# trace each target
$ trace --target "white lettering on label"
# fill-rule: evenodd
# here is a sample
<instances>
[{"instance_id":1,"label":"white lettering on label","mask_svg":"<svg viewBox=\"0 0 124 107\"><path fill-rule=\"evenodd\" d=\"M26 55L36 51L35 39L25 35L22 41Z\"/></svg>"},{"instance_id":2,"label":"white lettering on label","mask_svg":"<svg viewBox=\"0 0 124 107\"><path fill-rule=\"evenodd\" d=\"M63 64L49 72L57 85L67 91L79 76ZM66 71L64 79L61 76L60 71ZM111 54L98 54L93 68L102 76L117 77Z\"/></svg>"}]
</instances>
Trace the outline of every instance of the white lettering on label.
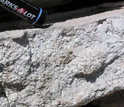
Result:
<instances>
[{"instance_id":1,"label":"white lettering on label","mask_svg":"<svg viewBox=\"0 0 124 107\"><path fill-rule=\"evenodd\" d=\"M8 0L0 0L0 4L1 3L7 7L10 8L20 14L21 14L29 19L33 19L37 16L35 15L31 13L30 13L23 8L19 8L19 6L13 3ZM20 9L21 9L21 10L20 11ZM22 12L22 10L23 10L23 11Z\"/></svg>"}]
</instances>

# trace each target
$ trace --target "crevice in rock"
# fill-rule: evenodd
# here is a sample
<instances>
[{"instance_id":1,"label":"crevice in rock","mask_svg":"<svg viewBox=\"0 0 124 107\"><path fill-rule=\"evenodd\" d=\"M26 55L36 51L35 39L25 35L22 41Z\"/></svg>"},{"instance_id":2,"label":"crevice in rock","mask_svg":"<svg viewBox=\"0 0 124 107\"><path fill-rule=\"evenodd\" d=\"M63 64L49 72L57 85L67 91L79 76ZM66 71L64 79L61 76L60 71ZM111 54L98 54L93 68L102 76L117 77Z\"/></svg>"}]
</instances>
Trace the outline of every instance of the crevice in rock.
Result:
<instances>
[{"instance_id":1,"label":"crevice in rock","mask_svg":"<svg viewBox=\"0 0 124 107\"><path fill-rule=\"evenodd\" d=\"M80 78L85 78L85 80L89 82L90 81L92 83L94 83L99 76L103 74L105 69L110 65L113 63L115 62L113 61L115 61L119 58L121 57L119 56L115 56L115 57L108 62L109 63L103 63L105 62L102 63L100 68L95 71L91 74L84 74L82 73L76 74L72 77L77 78L79 79Z\"/></svg>"},{"instance_id":2,"label":"crevice in rock","mask_svg":"<svg viewBox=\"0 0 124 107\"><path fill-rule=\"evenodd\" d=\"M25 89L26 86L25 86L20 83L10 84L12 83L5 83L4 81L4 87L8 87L6 88L11 89L18 92L23 91L21 90Z\"/></svg>"},{"instance_id":3,"label":"crevice in rock","mask_svg":"<svg viewBox=\"0 0 124 107\"><path fill-rule=\"evenodd\" d=\"M0 83L0 95L6 97L5 90L5 89Z\"/></svg>"},{"instance_id":4,"label":"crevice in rock","mask_svg":"<svg viewBox=\"0 0 124 107\"><path fill-rule=\"evenodd\" d=\"M1 62L0 64L0 72L3 72L4 68L4 66Z\"/></svg>"},{"instance_id":5,"label":"crevice in rock","mask_svg":"<svg viewBox=\"0 0 124 107\"><path fill-rule=\"evenodd\" d=\"M6 107L10 107L10 103L5 91L5 87L0 84L0 97L5 97L8 103L8 106Z\"/></svg>"},{"instance_id":6,"label":"crevice in rock","mask_svg":"<svg viewBox=\"0 0 124 107\"><path fill-rule=\"evenodd\" d=\"M91 102L86 105L80 106L81 107L124 107L124 90L121 90L117 91L111 94L100 98Z\"/></svg>"}]
</instances>

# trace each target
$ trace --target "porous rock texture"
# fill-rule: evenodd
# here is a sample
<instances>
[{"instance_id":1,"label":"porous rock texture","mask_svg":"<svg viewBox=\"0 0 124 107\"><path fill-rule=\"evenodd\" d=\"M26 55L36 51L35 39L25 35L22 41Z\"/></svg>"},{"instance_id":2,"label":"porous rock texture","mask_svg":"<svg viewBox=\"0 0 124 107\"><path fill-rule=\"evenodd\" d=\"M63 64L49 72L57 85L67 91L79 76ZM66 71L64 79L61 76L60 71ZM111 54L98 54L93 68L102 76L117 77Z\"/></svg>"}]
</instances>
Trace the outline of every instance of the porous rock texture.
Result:
<instances>
[{"instance_id":1,"label":"porous rock texture","mask_svg":"<svg viewBox=\"0 0 124 107\"><path fill-rule=\"evenodd\" d=\"M48 27L50 28L42 29L38 28L32 29L5 31L0 33L0 107L78 107L86 104L94 100L113 93L120 90L124 90L124 13L119 15L95 21L85 24L72 24L65 26L60 26L64 24L59 23L59 25ZM68 21L62 23L68 24ZM76 19L72 21L80 20Z\"/></svg>"}]
</instances>

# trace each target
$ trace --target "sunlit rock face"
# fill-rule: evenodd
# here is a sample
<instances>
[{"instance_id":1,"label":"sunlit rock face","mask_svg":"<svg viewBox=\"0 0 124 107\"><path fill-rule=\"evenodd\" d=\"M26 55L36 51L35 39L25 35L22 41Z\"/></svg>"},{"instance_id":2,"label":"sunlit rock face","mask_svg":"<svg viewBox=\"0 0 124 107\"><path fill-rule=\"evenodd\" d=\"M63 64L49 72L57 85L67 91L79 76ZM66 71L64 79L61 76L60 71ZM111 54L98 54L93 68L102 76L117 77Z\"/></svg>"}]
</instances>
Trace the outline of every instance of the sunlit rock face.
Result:
<instances>
[{"instance_id":1,"label":"sunlit rock face","mask_svg":"<svg viewBox=\"0 0 124 107\"><path fill-rule=\"evenodd\" d=\"M65 21L59 22L54 22L51 26L42 28L22 27L16 27L25 24L23 21L6 22L6 24L0 23L0 85L0 107L78 107L82 106L87 107L90 102L95 101L92 105L99 105L102 107L116 107L116 104L122 103L120 106L124 107L123 106L123 98L124 97L120 95L124 93L122 92L116 94L119 97L113 96L113 103L108 101L109 97L101 99L103 97L107 96L116 92L124 89L124 23L124 16L123 9L121 6L120 8L104 12L83 17L71 18ZM62 15L67 18L70 12L60 14L56 14L51 18L55 18ZM79 14L76 12L84 12L84 10L80 10L72 13ZM100 7L95 7L90 10L95 8L100 9ZM106 104L102 103L103 100ZM96 99L99 99L97 103Z\"/></svg>"}]
</instances>

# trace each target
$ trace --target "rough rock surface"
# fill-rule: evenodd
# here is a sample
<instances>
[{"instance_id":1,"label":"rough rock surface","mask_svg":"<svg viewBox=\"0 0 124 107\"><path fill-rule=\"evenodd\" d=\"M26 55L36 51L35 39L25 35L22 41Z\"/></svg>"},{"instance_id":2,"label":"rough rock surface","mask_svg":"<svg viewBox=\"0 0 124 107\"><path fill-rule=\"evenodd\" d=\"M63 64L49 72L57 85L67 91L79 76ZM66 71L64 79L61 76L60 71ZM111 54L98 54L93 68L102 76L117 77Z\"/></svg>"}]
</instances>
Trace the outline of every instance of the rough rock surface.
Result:
<instances>
[{"instance_id":1,"label":"rough rock surface","mask_svg":"<svg viewBox=\"0 0 124 107\"><path fill-rule=\"evenodd\" d=\"M53 26L49 28L45 29L33 29L17 30L1 32L0 35L0 107L58 107L78 107L86 104L94 100L99 98L110 94L116 91L124 89L124 31L124 14L120 14L122 15L115 16L101 20L94 21L87 24L79 24L67 26L58 26L62 24L60 22L57 27ZM65 24L69 22L64 22Z\"/></svg>"}]
</instances>

